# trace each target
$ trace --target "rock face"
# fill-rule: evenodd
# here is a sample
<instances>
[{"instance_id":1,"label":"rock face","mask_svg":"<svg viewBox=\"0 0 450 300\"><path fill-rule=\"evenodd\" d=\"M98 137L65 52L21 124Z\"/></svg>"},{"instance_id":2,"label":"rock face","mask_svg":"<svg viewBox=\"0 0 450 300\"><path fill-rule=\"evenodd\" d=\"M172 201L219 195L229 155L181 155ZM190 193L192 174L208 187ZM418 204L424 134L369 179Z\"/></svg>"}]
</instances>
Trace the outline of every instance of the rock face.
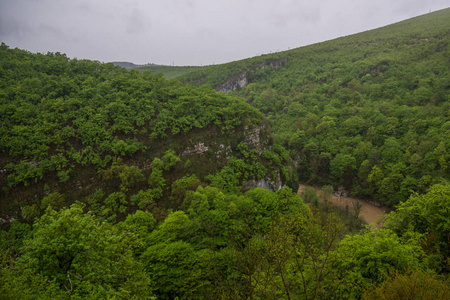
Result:
<instances>
[{"instance_id":1,"label":"rock face","mask_svg":"<svg viewBox=\"0 0 450 300\"><path fill-rule=\"evenodd\" d=\"M263 126L259 126L252 129L250 129L246 126L244 129L245 135L245 143L253 147L258 151L259 155L261 155L264 149L264 145L262 145L260 138L261 131Z\"/></svg>"},{"instance_id":2,"label":"rock face","mask_svg":"<svg viewBox=\"0 0 450 300\"><path fill-rule=\"evenodd\" d=\"M234 90L242 88L248 84L247 74L252 71L256 69L265 69L268 65L274 70L279 68L283 66L288 62L287 57L286 59L267 62L262 63L258 65L248 69L239 75L230 78L224 83L220 87L216 88L216 92L222 92L227 93Z\"/></svg>"},{"instance_id":3,"label":"rock face","mask_svg":"<svg viewBox=\"0 0 450 300\"><path fill-rule=\"evenodd\" d=\"M205 141L202 140L198 141L192 141L192 144L180 153L181 156L190 155L199 155L204 153L211 149L215 153L216 157L224 157L228 158L232 153L232 149L230 144L218 143L213 139ZM247 145L252 147L257 150L260 155L261 155L267 143L260 138L262 133L266 128L266 124L256 126L244 126L243 131L236 136L240 136L239 140Z\"/></svg>"},{"instance_id":4,"label":"rock face","mask_svg":"<svg viewBox=\"0 0 450 300\"><path fill-rule=\"evenodd\" d=\"M247 71L238 76L233 77L227 80L220 88L216 89L216 91L221 92L228 93L229 91L236 90L236 89L244 87L248 82L246 75L247 77Z\"/></svg>"},{"instance_id":5,"label":"rock face","mask_svg":"<svg viewBox=\"0 0 450 300\"><path fill-rule=\"evenodd\" d=\"M272 191L276 191L282 188L283 186L279 172L274 172L275 174L275 178L271 179L269 178L265 178L259 181L254 181L254 180L247 182L247 183L244 187L246 190L254 188L262 188L267 189Z\"/></svg>"},{"instance_id":6,"label":"rock face","mask_svg":"<svg viewBox=\"0 0 450 300\"><path fill-rule=\"evenodd\" d=\"M184 151L181 154L182 156L187 155L201 154L209 150L209 147L205 146L203 142L199 142L191 147L189 147Z\"/></svg>"},{"instance_id":7,"label":"rock face","mask_svg":"<svg viewBox=\"0 0 450 300\"><path fill-rule=\"evenodd\" d=\"M195 156L193 155L203 156L206 161L212 158L223 161L227 161L233 154L231 143L237 144L242 143L257 151L259 155L262 155L263 151L268 147L269 141L267 132L268 128L266 123L258 125L247 125L235 130L236 131L232 133L233 139L223 140L219 141L212 138L210 139L192 140L190 145L180 152L179 156ZM273 171L273 176L267 177L257 181L253 180L246 183L244 187L245 190L258 187L276 191L284 186L281 179L281 175L279 171Z\"/></svg>"},{"instance_id":8,"label":"rock face","mask_svg":"<svg viewBox=\"0 0 450 300\"><path fill-rule=\"evenodd\" d=\"M216 156L217 158L224 157L228 160L230 157L232 153L232 150L230 145L225 146L224 144L221 144L219 145L220 149L216 152Z\"/></svg>"}]
</instances>

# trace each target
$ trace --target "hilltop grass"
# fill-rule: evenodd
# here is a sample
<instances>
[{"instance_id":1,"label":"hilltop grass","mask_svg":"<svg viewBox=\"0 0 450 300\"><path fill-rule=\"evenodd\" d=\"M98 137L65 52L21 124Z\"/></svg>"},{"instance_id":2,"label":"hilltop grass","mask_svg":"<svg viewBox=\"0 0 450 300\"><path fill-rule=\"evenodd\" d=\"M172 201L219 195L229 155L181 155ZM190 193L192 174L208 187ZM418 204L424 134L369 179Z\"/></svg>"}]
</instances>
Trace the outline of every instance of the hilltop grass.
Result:
<instances>
[{"instance_id":1,"label":"hilltop grass","mask_svg":"<svg viewBox=\"0 0 450 300\"><path fill-rule=\"evenodd\" d=\"M145 66L134 68L136 70L142 72L148 71L155 74L161 74L167 79L171 79L176 78L196 70L200 69L202 67L196 66L175 66L155 65L151 65L149 66Z\"/></svg>"}]
</instances>

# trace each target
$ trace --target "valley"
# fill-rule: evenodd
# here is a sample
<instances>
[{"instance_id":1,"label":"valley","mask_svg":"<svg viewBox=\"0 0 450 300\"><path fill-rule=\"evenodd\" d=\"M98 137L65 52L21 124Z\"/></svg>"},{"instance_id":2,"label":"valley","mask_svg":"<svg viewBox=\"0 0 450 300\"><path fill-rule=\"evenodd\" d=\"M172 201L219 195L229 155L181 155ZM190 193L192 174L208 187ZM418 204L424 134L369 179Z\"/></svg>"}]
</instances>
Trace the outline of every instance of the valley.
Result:
<instances>
[{"instance_id":1,"label":"valley","mask_svg":"<svg viewBox=\"0 0 450 300\"><path fill-rule=\"evenodd\" d=\"M347 210L355 214L355 207L360 205L360 211L358 215L364 219L368 224L373 225L380 228L382 224L377 223L382 221L385 217L392 209L385 207L379 206L374 203L370 203L361 199L350 197L340 196L336 196L334 193L331 197L331 203L336 206L340 207L342 209ZM321 202L323 203L322 193L321 189L314 187L306 185L300 184L299 187L298 193L300 196L303 189L308 188L314 188L318 195Z\"/></svg>"},{"instance_id":2,"label":"valley","mask_svg":"<svg viewBox=\"0 0 450 300\"><path fill-rule=\"evenodd\" d=\"M182 75L181 79L196 85L208 84L215 89L240 98L255 107L264 114L271 126L275 141L287 149L298 166L297 173L300 181L317 186L331 185L336 189L341 185L354 196L373 199L387 206L392 207L408 198L411 192L425 192L429 185L450 178L448 165L450 144L449 117L449 47L450 23L447 10L432 13L370 31L292 50L214 66L205 67Z\"/></svg>"},{"instance_id":3,"label":"valley","mask_svg":"<svg viewBox=\"0 0 450 300\"><path fill-rule=\"evenodd\" d=\"M212 66L188 67L102 63L68 57L60 52L34 53L0 44L0 294L2 299L387 299L447 299L450 292L450 183L450 9L445 9L373 30L295 49Z\"/></svg>"}]
</instances>

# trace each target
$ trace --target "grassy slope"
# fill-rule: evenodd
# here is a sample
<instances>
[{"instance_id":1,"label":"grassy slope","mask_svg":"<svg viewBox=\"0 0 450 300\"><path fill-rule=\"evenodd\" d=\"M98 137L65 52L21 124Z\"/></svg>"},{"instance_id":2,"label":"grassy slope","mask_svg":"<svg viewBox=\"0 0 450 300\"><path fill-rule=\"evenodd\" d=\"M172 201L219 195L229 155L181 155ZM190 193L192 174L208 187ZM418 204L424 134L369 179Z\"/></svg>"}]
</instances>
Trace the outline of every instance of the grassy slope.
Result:
<instances>
[{"instance_id":1,"label":"grassy slope","mask_svg":"<svg viewBox=\"0 0 450 300\"><path fill-rule=\"evenodd\" d=\"M450 179L448 164L450 149L450 103L450 8L373 30L284 52L247 59L217 66L209 66L179 78L195 84L208 84L218 90L244 77L247 81L246 85L232 92L240 96L266 114L279 141L289 148L300 165L299 174L303 181L315 184L333 184L336 188L342 185L356 194L377 199L391 205L406 199L411 190L424 192L431 183Z\"/></svg>"},{"instance_id":2,"label":"grassy slope","mask_svg":"<svg viewBox=\"0 0 450 300\"><path fill-rule=\"evenodd\" d=\"M148 66L142 66L134 68L135 70L143 72L148 71L155 74L162 74L166 79L170 79L174 78L179 77L186 74L201 68L202 67L194 66L175 66L155 65L152 65Z\"/></svg>"},{"instance_id":3,"label":"grassy slope","mask_svg":"<svg viewBox=\"0 0 450 300\"><path fill-rule=\"evenodd\" d=\"M337 52L339 57L343 54L351 56L350 58L353 62L361 60L359 56L352 53L358 53L357 48L362 48L366 49L366 56L371 54L371 50L375 53L381 51L385 52L386 48L392 46L398 47L399 43L405 43L411 46L418 43L422 42L431 37L442 37L442 35L448 35L450 28L450 8L413 18L380 28L307 46L272 54L265 54L260 56L219 65L207 66L201 69L178 77L183 80L191 81L197 84L208 84L215 88L219 87L229 79L249 70L254 71L258 69L263 65L271 64L270 62L288 59L287 66L307 60L319 63L327 61L335 61L340 58L334 56ZM402 52L395 53L401 56ZM302 73L307 72L304 69ZM301 63L298 67L302 67ZM325 68L330 66L322 66Z\"/></svg>"}]
</instances>

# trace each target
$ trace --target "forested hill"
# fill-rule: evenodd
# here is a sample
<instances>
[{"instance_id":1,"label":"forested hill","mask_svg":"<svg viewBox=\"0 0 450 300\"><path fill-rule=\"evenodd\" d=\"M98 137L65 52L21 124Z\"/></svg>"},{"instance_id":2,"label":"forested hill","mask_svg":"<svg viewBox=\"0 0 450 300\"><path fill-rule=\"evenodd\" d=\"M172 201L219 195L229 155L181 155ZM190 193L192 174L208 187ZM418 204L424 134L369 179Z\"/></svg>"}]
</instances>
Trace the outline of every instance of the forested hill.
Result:
<instances>
[{"instance_id":1,"label":"forested hill","mask_svg":"<svg viewBox=\"0 0 450 300\"><path fill-rule=\"evenodd\" d=\"M412 191L424 192L431 184L450 179L450 9L445 9L381 28L289 51L262 56L217 66L211 66L186 74L183 79L194 84L209 84L217 90L240 96L267 116L278 141L288 148L299 165L298 174L303 182L319 185L331 184L336 188L343 187L355 195L372 198L390 205L406 200Z\"/></svg>"},{"instance_id":2,"label":"forested hill","mask_svg":"<svg viewBox=\"0 0 450 300\"><path fill-rule=\"evenodd\" d=\"M164 75L165 78L170 79L179 77L183 75L191 72L198 69L202 68L203 67L193 66L177 66L157 65L150 65L146 66L141 66L133 68L134 69L138 71L144 72L147 71L151 72L155 74L160 74Z\"/></svg>"},{"instance_id":3,"label":"forested hill","mask_svg":"<svg viewBox=\"0 0 450 300\"><path fill-rule=\"evenodd\" d=\"M70 59L61 53L34 54L0 44L0 299L379 299L448 299L450 263L450 185L448 181L450 141L449 98L449 11L447 10L371 32L281 53L194 71L190 83L208 83L229 95L206 86L196 87L158 75L85 60ZM332 190L340 187L392 204L404 199L379 227L363 227L358 204L341 209L331 205ZM306 188L298 195L298 176L304 181L325 186L319 197L314 188Z\"/></svg>"},{"instance_id":4,"label":"forested hill","mask_svg":"<svg viewBox=\"0 0 450 300\"><path fill-rule=\"evenodd\" d=\"M137 65L133 63L129 62L112 62L113 65L122 67L127 69L131 69L141 67L145 65Z\"/></svg>"},{"instance_id":5,"label":"forested hill","mask_svg":"<svg viewBox=\"0 0 450 300\"><path fill-rule=\"evenodd\" d=\"M172 183L187 176L194 182L208 180L224 190L235 191L248 182L253 185L262 180L269 185L277 186L289 180L289 163L283 164L284 173L274 172L285 160L277 157L285 152L281 147L269 152L270 129L260 112L241 100L218 93L209 88L197 88L174 81L168 81L160 75L130 71L112 65L83 60L69 59L61 53L33 54L1 44L0 51L0 151L1 217L3 221L20 217L31 221L46 210L40 200L49 195L58 199L58 207L78 201L88 203L88 208L107 218L114 219L138 208L150 210L157 218L164 218L168 208L177 209L182 203L171 192ZM223 167L225 173L237 169L240 173L223 177L220 172Z\"/></svg>"},{"instance_id":6,"label":"forested hill","mask_svg":"<svg viewBox=\"0 0 450 300\"><path fill-rule=\"evenodd\" d=\"M194 66L176 66L160 65L152 64L140 65L136 65L132 63L126 62L111 62L115 65L128 69L133 69L142 72L146 72L146 71L150 72L154 74L162 74L166 79L170 79L174 78L179 77L194 70L200 69L202 67Z\"/></svg>"}]
</instances>

